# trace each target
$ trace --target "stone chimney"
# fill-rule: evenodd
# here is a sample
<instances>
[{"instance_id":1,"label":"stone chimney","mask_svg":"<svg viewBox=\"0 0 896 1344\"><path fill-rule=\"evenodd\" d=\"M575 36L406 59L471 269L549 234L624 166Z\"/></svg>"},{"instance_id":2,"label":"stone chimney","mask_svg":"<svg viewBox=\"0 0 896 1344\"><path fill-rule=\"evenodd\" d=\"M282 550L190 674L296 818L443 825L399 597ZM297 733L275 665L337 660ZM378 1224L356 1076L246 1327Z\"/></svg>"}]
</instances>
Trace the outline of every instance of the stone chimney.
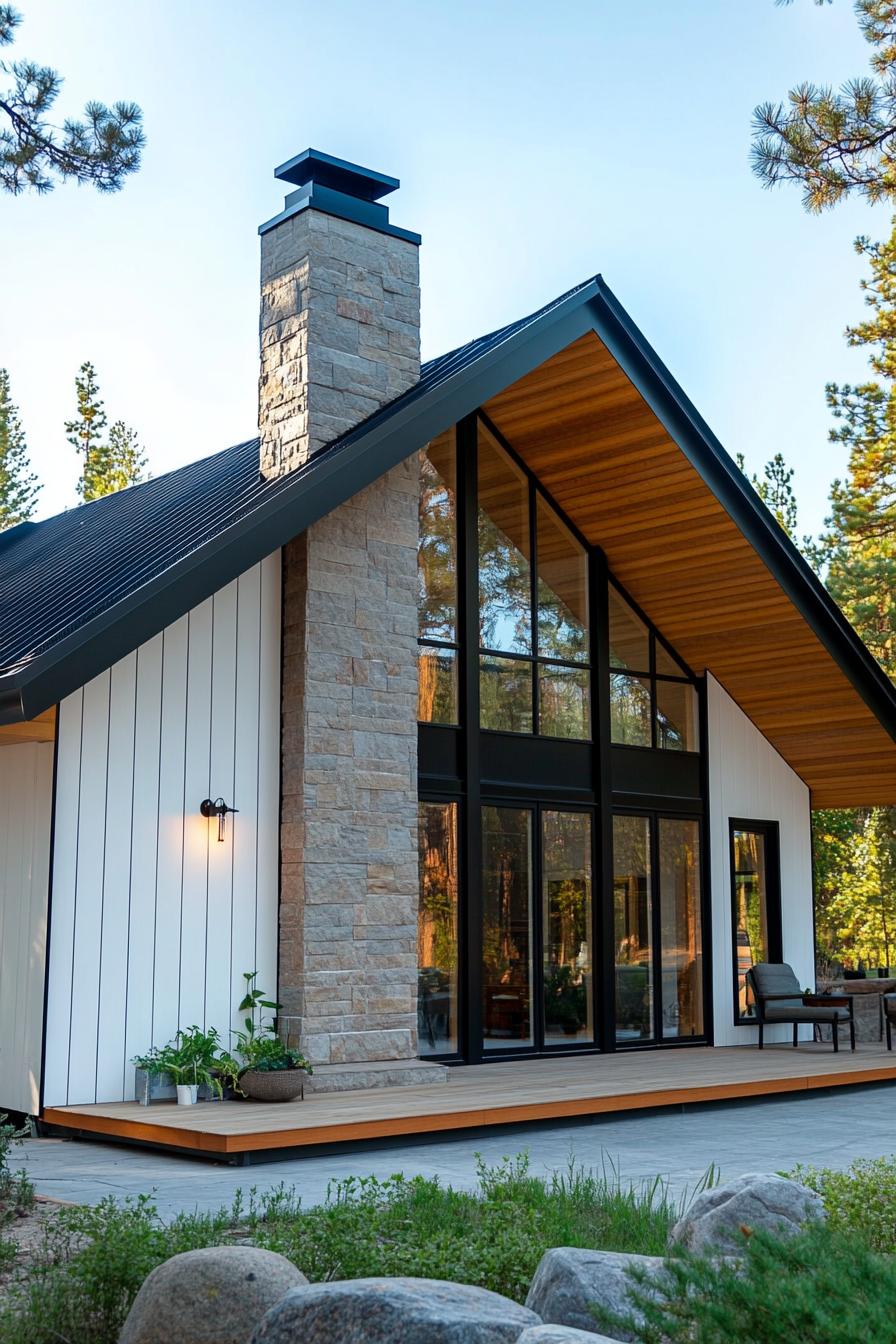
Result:
<instances>
[{"instance_id":1,"label":"stone chimney","mask_svg":"<svg viewBox=\"0 0 896 1344\"><path fill-rule=\"evenodd\" d=\"M415 453L292 540L283 550L279 998L290 1038L315 1064L314 1089L443 1079L445 1069L417 1060L417 615L418 459ZM270 478L298 470L327 445L414 384L419 376L418 236L391 225L379 198L398 187L396 180L308 149L276 172L295 187L282 213L261 227L261 360L259 425L261 471Z\"/></svg>"},{"instance_id":2,"label":"stone chimney","mask_svg":"<svg viewBox=\"0 0 896 1344\"><path fill-rule=\"evenodd\" d=\"M277 169L274 176L298 188L287 195L283 211L261 226L261 364L259 390L260 470L265 477L281 476L303 465L313 454L416 383L420 369L419 235L392 225L380 199L400 187L399 181L309 148Z\"/></svg>"}]
</instances>

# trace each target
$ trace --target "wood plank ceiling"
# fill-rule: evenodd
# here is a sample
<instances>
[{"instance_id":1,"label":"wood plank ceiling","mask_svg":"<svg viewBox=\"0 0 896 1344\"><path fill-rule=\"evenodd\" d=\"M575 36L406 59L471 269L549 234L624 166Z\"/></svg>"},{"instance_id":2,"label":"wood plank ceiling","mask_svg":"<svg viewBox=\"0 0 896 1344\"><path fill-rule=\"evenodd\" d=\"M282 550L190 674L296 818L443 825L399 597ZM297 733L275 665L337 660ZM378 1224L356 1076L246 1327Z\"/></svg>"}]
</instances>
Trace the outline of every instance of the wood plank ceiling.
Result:
<instances>
[{"instance_id":1,"label":"wood plank ceiling","mask_svg":"<svg viewBox=\"0 0 896 1344\"><path fill-rule=\"evenodd\" d=\"M485 412L589 541L604 548L611 570L696 672L710 671L811 789L814 808L896 803L896 743L850 682L722 505L687 459L596 335L590 332L486 404Z\"/></svg>"},{"instance_id":2,"label":"wood plank ceiling","mask_svg":"<svg viewBox=\"0 0 896 1344\"><path fill-rule=\"evenodd\" d=\"M33 719L0 726L0 746L36 741L41 742L53 742L55 738L56 709L55 705Z\"/></svg>"}]
</instances>

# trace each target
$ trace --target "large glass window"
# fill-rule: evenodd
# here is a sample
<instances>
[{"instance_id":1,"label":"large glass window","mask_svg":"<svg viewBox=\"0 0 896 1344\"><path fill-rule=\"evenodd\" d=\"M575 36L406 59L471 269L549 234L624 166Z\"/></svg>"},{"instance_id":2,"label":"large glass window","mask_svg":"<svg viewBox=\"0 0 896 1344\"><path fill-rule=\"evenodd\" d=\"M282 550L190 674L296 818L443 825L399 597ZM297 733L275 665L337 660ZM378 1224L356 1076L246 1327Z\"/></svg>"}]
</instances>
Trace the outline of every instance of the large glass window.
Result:
<instances>
[{"instance_id":1,"label":"large glass window","mask_svg":"<svg viewBox=\"0 0 896 1344\"><path fill-rule=\"evenodd\" d=\"M588 559L586 551L486 427L481 424L478 439L478 558L480 665L480 724L484 729L578 739L591 737ZM532 571L533 555L537 558L534 588Z\"/></svg>"},{"instance_id":2,"label":"large glass window","mask_svg":"<svg viewBox=\"0 0 896 1344\"><path fill-rule=\"evenodd\" d=\"M492 806L482 807L482 954L483 1044L486 1051L533 1045L534 1040L531 1008L533 963L532 878L532 813L529 809Z\"/></svg>"},{"instance_id":3,"label":"large glass window","mask_svg":"<svg viewBox=\"0 0 896 1344\"><path fill-rule=\"evenodd\" d=\"M547 1045L594 1041L594 999L593 990L591 817L585 812L543 810L542 815L542 917L544 1038Z\"/></svg>"},{"instance_id":4,"label":"large glass window","mask_svg":"<svg viewBox=\"0 0 896 1344\"><path fill-rule=\"evenodd\" d=\"M419 806L419 872L420 888L417 951L418 977L418 1048L421 1055L456 1053L458 1048L458 804L454 802L422 802Z\"/></svg>"},{"instance_id":5,"label":"large glass window","mask_svg":"<svg viewBox=\"0 0 896 1344\"><path fill-rule=\"evenodd\" d=\"M617 1042L624 1043L653 1038L653 907L650 818L643 816L619 816L613 818L614 872L615 1007Z\"/></svg>"},{"instance_id":6,"label":"large glass window","mask_svg":"<svg viewBox=\"0 0 896 1344\"><path fill-rule=\"evenodd\" d=\"M428 445L421 454L420 471L418 566L418 605L420 650L418 689L418 720L428 723L455 724L458 720L457 665L458 633L456 459L456 436L453 428Z\"/></svg>"},{"instance_id":7,"label":"large glass window","mask_svg":"<svg viewBox=\"0 0 896 1344\"><path fill-rule=\"evenodd\" d=\"M479 623L481 648L529 655L532 650L529 490L527 479L484 428L480 428L478 455L478 523Z\"/></svg>"},{"instance_id":8,"label":"large glass window","mask_svg":"<svg viewBox=\"0 0 896 1344\"><path fill-rule=\"evenodd\" d=\"M779 875L778 830L776 823L730 821L734 945L735 1021L740 1024L755 1021L755 1005L746 981L746 972L757 962L781 961L782 957L780 884Z\"/></svg>"},{"instance_id":9,"label":"large glass window","mask_svg":"<svg viewBox=\"0 0 896 1344\"><path fill-rule=\"evenodd\" d=\"M664 1038L701 1036L704 1030L699 822L693 820L660 817L658 834L660 887L662 1033Z\"/></svg>"},{"instance_id":10,"label":"large glass window","mask_svg":"<svg viewBox=\"0 0 896 1344\"><path fill-rule=\"evenodd\" d=\"M610 583L608 592L609 620L610 703L611 741L616 744L680 751L699 751L699 703L696 687L683 667L625 599L614 584Z\"/></svg>"}]
</instances>

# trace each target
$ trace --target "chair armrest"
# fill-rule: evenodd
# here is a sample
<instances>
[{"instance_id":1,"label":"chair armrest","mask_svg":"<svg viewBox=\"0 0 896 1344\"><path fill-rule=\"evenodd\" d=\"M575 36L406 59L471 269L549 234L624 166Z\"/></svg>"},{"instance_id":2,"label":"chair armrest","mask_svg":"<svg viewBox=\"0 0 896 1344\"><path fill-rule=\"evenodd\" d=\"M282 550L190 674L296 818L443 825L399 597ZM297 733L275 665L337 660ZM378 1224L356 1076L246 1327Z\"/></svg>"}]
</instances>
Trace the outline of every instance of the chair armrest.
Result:
<instances>
[{"instance_id":1,"label":"chair armrest","mask_svg":"<svg viewBox=\"0 0 896 1344\"><path fill-rule=\"evenodd\" d=\"M777 993L756 993L755 996L758 1000L770 1002L777 1000L803 1000L804 996L800 990Z\"/></svg>"},{"instance_id":2,"label":"chair armrest","mask_svg":"<svg viewBox=\"0 0 896 1344\"><path fill-rule=\"evenodd\" d=\"M854 999L853 995L840 995L807 994L802 997L805 1005L811 1007L825 1007L848 1008L850 1017L853 1017Z\"/></svg>"}]
</instances>

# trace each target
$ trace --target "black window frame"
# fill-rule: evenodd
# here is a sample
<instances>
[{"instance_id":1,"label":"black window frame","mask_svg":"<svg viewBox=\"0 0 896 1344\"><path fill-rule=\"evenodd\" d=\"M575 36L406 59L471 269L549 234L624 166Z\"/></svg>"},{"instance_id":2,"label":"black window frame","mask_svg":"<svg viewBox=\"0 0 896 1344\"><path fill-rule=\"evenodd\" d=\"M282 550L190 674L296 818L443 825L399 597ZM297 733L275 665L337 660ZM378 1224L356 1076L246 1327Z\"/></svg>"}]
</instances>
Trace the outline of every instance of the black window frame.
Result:
<instances>
[{"instance_id":1,"label":"black window frame","mask_svg":"<svg viewBox=\"0 0 896 1344\"><path fill-rule=\"evenodd\" d=\"M783 921L781 879L780 821L776 820L763 820L751 818L728 817L728 844L733 1002L733 1021L735 1026L756 1026L756 1017L744 1017L740 1012L739 987L739 957L737 937L738 898L736 878L735 831L751 832L764 835L766 866L765 880L766 902L766 924L768 935L768 956L771 963L783 962Z\"/></svg>"},{"instance_id":2,"label":"black window frame","mask_svg":"<svg viewBox=\"0 0 896 1344\"><path fill-rule=\"evenodd\" d=\"M610 699L610 682L615 675L641 679L649 681L651 736L650 743L634 744L619 742L612 738L612 729L609 745L629 750L669 752L678 755L699 756L704 748L703 737L704 729L701 710L702 682L672 647L615 576L608 572L607 583L622 599L646 628L648 639L648 664L647 668L625 667L609 662L607 683L602 693ZM659 742L658 683L690 686L694 692L696 708L697 749L663 747ZM661 647L672 661L681 667L683 675L677 676L657 671L657 646Z\"/></svg>"}]
</instances>

